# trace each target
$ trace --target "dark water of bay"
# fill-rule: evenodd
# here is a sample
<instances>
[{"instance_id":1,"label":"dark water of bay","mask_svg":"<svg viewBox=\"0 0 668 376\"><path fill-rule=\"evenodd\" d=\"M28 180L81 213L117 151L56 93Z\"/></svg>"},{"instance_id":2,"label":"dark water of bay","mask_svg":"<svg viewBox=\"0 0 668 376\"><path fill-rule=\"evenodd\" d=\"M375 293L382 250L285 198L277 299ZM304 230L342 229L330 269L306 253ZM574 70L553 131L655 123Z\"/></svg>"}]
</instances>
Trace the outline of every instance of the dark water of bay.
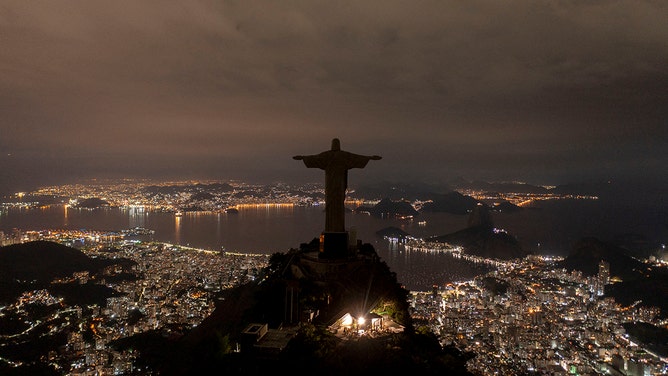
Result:
<instances>
[{"instance_id":1,"label":"dark water of bay","mask_svg":"<svg viewBox=\"0 0 668 376\"><path fill-rule=\"evenodd\" d=\"M238 213L185 213L179 218L172 213L152 212L136 209L75 209L55 205L36 209L12 209L0 212L0 230L9 233L14 228L25 230L41 230L50 229L115 231L139 226L154 230L153 240L161 241L212 250L268 254L286 251L317 238L324 227L324 207L265 205L241 207ZM494 224L512 233L529 252L562 255L567 254L571 243L583 236L596 236L605 240L616 233L630 232L649 233L654 237L667 235L658 218L630 214L627 209L622 213L602 212L596 202L552 203L543 208L511 213L493 213ZM413 220L385 219L350 212L346 216L346 227L355 230L358 239L373 245L379 255L397 275L398 280L410 290L429 291L433 285L442 285L452 281L468 279L487 271L487 267L442 254L411 252L392 244L376 235L376 231L391 226L398 227L416 237L442 235L462 229L466 226L467 216L442 213L424 213Z\"/></svg>"}]
</instances>

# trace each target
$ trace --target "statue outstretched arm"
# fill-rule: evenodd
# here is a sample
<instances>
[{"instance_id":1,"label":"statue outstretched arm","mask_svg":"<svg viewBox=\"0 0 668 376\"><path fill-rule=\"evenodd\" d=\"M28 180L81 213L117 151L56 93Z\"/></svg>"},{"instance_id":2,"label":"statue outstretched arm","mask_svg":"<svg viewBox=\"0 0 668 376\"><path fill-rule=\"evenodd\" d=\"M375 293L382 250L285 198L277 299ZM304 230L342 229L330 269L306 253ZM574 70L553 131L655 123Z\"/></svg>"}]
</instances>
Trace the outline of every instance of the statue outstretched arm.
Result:
<instances>
[{"instance_id":1,"label":"statue outstretched arm","mask_svg":"<svg viewBox=\"0 0 668 376\"><path fill-rule=\"evenodd\" d=\"M330 159L328 153L321 153L316 155L298 155L293 157L293 159L298 160L302 160L307 168L318 168L325 169L328 165Z\"/></svg>"},{"instance_id":2,"label":"statue outstretched arm","mask_svg":"<svg viewBox=\"0 0 668 376\"><path fill-rule=\"evenodd\" d=\"M382 159L382 157L377 155L374 155L369 158L372 160L378 160Z\"/></svg>"}]
</instances>

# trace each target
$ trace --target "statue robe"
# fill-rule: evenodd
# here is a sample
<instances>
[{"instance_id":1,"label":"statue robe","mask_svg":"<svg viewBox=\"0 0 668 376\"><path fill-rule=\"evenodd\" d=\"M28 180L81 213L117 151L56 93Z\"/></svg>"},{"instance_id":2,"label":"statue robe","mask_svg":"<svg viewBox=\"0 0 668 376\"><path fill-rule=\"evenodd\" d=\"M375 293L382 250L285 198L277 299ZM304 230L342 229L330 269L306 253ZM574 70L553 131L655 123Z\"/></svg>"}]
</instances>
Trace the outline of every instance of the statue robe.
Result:
<instances>
[{"instance_id":1,"label":"statue robe","mask_svg":"<svg viewBox=\"0 0 668 376\"><path fill-rule=\"evenodd\" d=\"M325 206L326 216L325 231L330 232L345 232L345 196L347 188L347 180L348 170L352 168L364 168L372 157L360 155L340 150L329 150L315 155L303 156L304 165L309 168L319 168L325 171L326 177L325 186L326 208Z\"/></svg>"}]
</instances>

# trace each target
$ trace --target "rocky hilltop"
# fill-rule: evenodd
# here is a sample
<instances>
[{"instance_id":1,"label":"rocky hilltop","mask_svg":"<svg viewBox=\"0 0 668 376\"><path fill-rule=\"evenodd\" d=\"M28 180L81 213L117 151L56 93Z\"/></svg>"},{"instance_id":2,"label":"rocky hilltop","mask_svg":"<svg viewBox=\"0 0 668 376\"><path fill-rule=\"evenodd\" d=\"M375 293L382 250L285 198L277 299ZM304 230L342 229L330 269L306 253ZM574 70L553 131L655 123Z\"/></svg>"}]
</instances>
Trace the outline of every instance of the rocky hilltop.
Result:
<instances>
[{"instance_id":1,"label":"rocky hilltop","mask_svg":"<svg viewBox=\"0 0 668 376\"><path fill-rule=\"evenodd\" d=\"M441 242L464 247L467 254L471 254L486 258L492 258L506 260L519 258L523 258L530 253L522 248L519 242L515 237L504 230L495 228L492 219L489 207L483 203L478 203L471 212L468 219L466 228L452 233L428 238L425 240L432 241Z\"/></svg>"},{"instance_id":2,"label":"rocky hilltop","mask_svg":"<svg viewBox=\"0 0 668 376\"><path fill-rule=\"evenodd\" d=\"M228 291L224 298L218 302L215 311L198 326L177 340L167 341L155 338L150 341L136 339L131 345L127 340L118 346L136 346L146 357L147 364L157 365L162 375L210 374L215 373L246 375L289 372L298 374L309 373L325 375L413 372L426 375L469 375L464 364L468 357L454 349L441 347L435 335L424 328L414 328L408 310L407 291L398 284L395 275L378 256L371 244L358 244L346 259L318 261L318 240L314 240L295 249L272 255L264 277L259 280ZM353 332L341 327L343 318L350 315L383 318L384 325L381 330L358 331L360 326ZM272 345L258 342L257 336L248 337L248 331L257 328L278 338ZM241 343L240 352L233 351L233 343ZM144 349L140 348L142 343L151 343ZM159 348L159 352L149 350Z\"/></svg>"}]
</instances>

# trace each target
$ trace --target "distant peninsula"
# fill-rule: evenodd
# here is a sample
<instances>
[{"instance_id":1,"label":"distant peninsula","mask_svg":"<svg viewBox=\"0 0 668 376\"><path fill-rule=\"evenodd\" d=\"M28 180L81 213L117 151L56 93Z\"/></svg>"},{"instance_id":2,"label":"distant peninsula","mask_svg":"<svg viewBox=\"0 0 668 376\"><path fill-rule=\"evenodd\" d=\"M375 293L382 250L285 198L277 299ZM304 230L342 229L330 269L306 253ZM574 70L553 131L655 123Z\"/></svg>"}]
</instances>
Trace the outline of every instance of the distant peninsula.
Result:
<instances>
[{"instance_id":1,"label":"distant peninsula","mask_svg":"<svg viewBox=\"0 0 668 376\"><path fill-rule=\"evenodd\" d=\"M73 207L82 208L92 209L95 208L110 207L111 206L109 202L100 198L94 197L90 198L83 199L75 204Z\"/></svg>"}]
</instances>

